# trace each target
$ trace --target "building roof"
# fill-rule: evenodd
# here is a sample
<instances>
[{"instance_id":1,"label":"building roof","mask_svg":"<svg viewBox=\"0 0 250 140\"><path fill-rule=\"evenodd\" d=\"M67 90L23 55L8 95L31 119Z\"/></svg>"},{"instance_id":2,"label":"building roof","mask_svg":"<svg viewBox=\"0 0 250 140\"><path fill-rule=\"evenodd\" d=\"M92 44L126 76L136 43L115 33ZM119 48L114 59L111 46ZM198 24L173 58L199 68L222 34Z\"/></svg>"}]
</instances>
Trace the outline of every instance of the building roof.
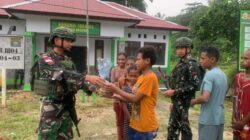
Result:
<instances>
[{"instance_id":1,"label":"building roof","mask_svg":"<svg viewBox=\"0 0 250 140\"><path fill-rule=\"evenodd\" d=\"M188 28L184 26L180 25L177 24L172 22L161 19L148 15L147 14L134 9L129 8L125 6L112 2L107 2L107 3L124 11L128 13L130 13L136 16L141 18L141 22L135 25L135 27L140 28L149 28L160 29L177 30L184 30L182 31L188 30Z\"/></svg>"},{"instance_id":2,"label":"building roof","mask_svg":"<svg viewBox=\"0 0 250 140\"><path fill-rule=\"evenodd\" d=\"M88 1L88 14L91 19L101 19L108 20L123 21L134 22L136 23L134 27L139 28L157 29L172 30L176 30L187 31L188 29L187 27L176 24L175 23L159 19L133 9L111 2L105 2L97 0L39 0L0 0L0 7L6 11L0 10L0 17L1 13L9 16L7 12L11 13L13 12L20 13L24 13L44 15L66 16L71 17L86 17L87 12L86 1Z\"/></svg>"},{"instance_id":3,"label":"building roof","mask_svg":"<svg viewBox=\"0 0 250 140\"><path fill-rule=\"evenodd\" d=\"M1 9L1 6L10 5L12 5L18 3L24 2L24 0L1 0L0 2L0 17L5 18L13 18L12 15L5 10L3 9Z\"/></svg>"},{"instance_id":4,"label":"building roof","mask_svg":"<svg viewBox=\"0 0 250 140\"><path fill-rule=\"evenodd\" d=\"M26 0L1 0L0 2L0 6L11 5L18 3L24 2Z\"/></svg>"},{"instance_id":5,"label":"building roof","mask_svg":"<svg viewBox=\"0 0 250 140\"><path fill-rule=\"evenodd\" d=\"M2 9L0 9L0 17L8 17L8 13L6 12Z\"/></svg>"},{"instance_id":6,"label":"building roof","mask_svg":"<svg viewBox=\"0 0 250 140\"><path fill-rule=\"evenodd\" d=\"M54 15L62 16L77 17L85 17L87 13L86 14L87 9L86 4L86 0L35 0L27 1L23 0L19 0L19 3L16 3L16 5L11 5L14 3L7 4L5 4L9 2L5 2L8 1L10 2L14 0L4 0L6 1L4 2L0 2L0 6L7 11L11 12L28 13L33 14ZM88 0L88 14L90 18L95 19L106 19L113 20L132 21L136 22L141 21L136 17L134 17L123 12L121 12L100 1L94 0Z\"/></svg>"},{"instance_id":7,"label":"building roof","mask_svg":"<svg viewBox=\"0 0 250 140\"><path fill-rule=\"evenodd\" d=\"M6 10L0 9L0 17L2 17L6 18L10 17L10 14L5 11Z\"/></svg>"}]
</instances>

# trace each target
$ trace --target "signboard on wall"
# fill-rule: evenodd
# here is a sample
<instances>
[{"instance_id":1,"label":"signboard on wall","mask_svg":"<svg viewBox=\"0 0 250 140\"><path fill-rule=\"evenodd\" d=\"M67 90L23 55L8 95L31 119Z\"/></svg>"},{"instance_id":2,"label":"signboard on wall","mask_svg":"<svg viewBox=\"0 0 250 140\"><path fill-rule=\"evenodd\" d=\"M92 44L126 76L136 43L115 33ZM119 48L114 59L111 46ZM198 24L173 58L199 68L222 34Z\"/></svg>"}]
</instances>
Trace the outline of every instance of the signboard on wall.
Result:
<instances>
[{"instance_id":1,"label":"signboard on wall","mask_svg":"<svg viewBox=\"0 0 250 140\"><path fill-rule=\"evenodd\" d=\"M24 40L23 36L0 36L0 69L24 69Z\"/></svg>"},{"instance_id":2,"label":"signboard on wall","mask_svg":"<svg viewBox=\"0 0 250 140\"><path fill-rule=\"evenodd\" d=\"M60 27L65 27L69 28L74 32L77 34L79 34L86 35L87 33L87 27L86 22L82 21L83 22L76 21L60 20L51 20L51 30L52 32L55 28ZM89 22L89 35L93 35L100 36L100 23L94 22Z\"/></svg>"},{"instance_id":3,"label":"signboard on wall","mask_svg":"<svg viewBox=\"0 0 250 140\"><path fill-rule=\"evenodd\" d=\"M240 39L239 56L239 62L242 55L245 50L250 49L250 10L242 10L240 16ZM237 66L239 66L238 68L240 71L240 65Z\"/></svg>"}]
</instances>

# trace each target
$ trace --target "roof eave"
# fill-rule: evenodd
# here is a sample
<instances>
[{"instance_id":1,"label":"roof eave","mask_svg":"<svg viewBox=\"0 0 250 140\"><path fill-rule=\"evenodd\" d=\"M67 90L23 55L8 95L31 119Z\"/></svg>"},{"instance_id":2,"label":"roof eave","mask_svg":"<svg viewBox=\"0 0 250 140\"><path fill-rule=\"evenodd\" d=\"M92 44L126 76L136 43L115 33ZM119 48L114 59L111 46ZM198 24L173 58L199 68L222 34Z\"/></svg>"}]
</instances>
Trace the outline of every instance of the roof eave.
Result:
<instances>
[{"instance_id":1,"label":"roof eave","mask_svg":"<svg viewBox=\"0 0 250 140\"><path fill-rule=\"evenodd\" d=\"M9 18L9 16L7 15L0 15L0 18Z\"/></svg>"},{"instance_id":2,"label":"roof eave","mask_svg":"<svg viewBox=\"0 0 250 140\"><path fill-rule=\"evenodd\" d=\"M0 7L0 9L4 11L4 13L0 14L0 18L14 19L18 18L8 12L4 9Z\"/></svg>"},{"instance_id":3,"label":"roof eave","mask_svg":"<svg viewBox=\"0 0 250 140\"><path fill-rule=\"evenodd\" d=\"M59 13L47 12L31 11L17 9L13 9L8 8L3 10L9 11L7 12L9 13L20 13L27 14L42 15L57 16L69 17L80 18L86 17L86 15L79 15L73 14ZM107 17L93 16L89 16L89 18L93 19L97 19L116 21L122 21L133 22L137 23L141 21L142 20L136 19L129 19L117 18Z\"/></svg>"},{"instance_id":4,"label":"roof eave","mask_svg":"<svg viewBox=\"0 0 250 140\"><path fill-rule=\"evenodd\" d=\"M0 18L9 19L20 19L18 18L14 15L10 14L8 15L0 15Z\"/></svg>"},{"instance_id":5,"label":"roof eave","mask_svg":"<svg viewBox=\"0 0 250 140\"><path fill-rule=\"evenodd\" d=\"M160 27L155 27L141 26L132 26L129 28L135 28L144 29L148 29L161 30L175 31L183 31L187 32L188 30L188 28L184 29L178 28L174 28Z\"/></svg>"}]
</instances>

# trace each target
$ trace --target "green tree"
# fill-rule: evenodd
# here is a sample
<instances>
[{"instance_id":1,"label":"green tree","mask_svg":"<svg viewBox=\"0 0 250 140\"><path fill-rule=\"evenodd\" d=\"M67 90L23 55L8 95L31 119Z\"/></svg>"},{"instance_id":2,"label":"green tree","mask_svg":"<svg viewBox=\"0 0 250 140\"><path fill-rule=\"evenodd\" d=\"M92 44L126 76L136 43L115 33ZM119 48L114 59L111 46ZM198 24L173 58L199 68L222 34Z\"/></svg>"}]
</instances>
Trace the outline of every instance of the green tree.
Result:
<instances>
[{"instance_id":1,"label":"green tree","mask_svg":"<svg viewBox=\"0 0 250 140\"><path fill-rule=\"evenodd\" d=\"M193 2L195 3L186 3L187 8L183 9L182 8L182 12L189 13L193 13L199 8L204 5L201 4L203 3L197 2Z\"/></svg>"},{"instance_id":2,"label":"green tree","mask_svg":"<svg viewBox=\"0 0 250 140\"><path fill-rule=\"evenodd\" d=\"M205 6L199 3L188 3L187 8L183 9L183 13L177 16L173 17L169 17L166 19L188 27L189 27L188 35L187 33L180 32L174 35L174 37L185 36L192 38L195 46L195 52L199 54L199 51L202 46L206 46L212 44L218 47L222 52L222 62L233 62L230 60L237 60L237 56L238 52L239 40L239 19L240 9L250 9L250 0L209 0L209 6Z\"/></svg>"},{"instance_id":3,"label":"green tree","mask_svg":"<svg viewBox=\"0 0 250 140\"><path fill-rule=\"evenodd\" d=\"M194 40L197 50L201 49L199 48L208 44L212 44L218 47L223 53L222 61L225 62L232 60L237 60L237 59L236 55L231 55L233 54L237 54L239 42L239 17L240 5L237 0L233 0L229 2L228 0L214 0L214 1L210 3L210 8L206 11L200 12L200 14L195 14L195 15L189 25L190 29L189 34Z\"/></svg>"},{"instance_id":4,"label":"green tree","mask_svg":"<svg viewBox=\"0 0 250 140\"><path fill-rule=\"evenodd\" d=\"M181 25L188 26L189 26L190 22L192 21L194 16L196 16L197 13L200 13L207 10L208 8L208 7L203 5L200 3L195 2L193 3L188 3L186 4L187 8L183 9L182 10L182 14L172 17L168 17L165 19L179 24Z\"/></svg>"},{"instance_id":5,"label":"green tree","mask_svg":"<svg viewBox=\"0 0 250 140\"><path fill-rule=\"evenodd\" d=\"M239 0L240 5L240 9L245 10L249 10L250 8L250 0Z\"/></svg>"},{"instance_id":6,"label":"green tree","mask_svg":"<svg viewBox=\"0 0 250 140\"><path fill-rule=\"evenodd\" d=\"M162 13L159 12L154 16L161 19L165 19L166 17L166 15Z\"/></svg>"},{"instance_id":7,"label":"green tree","mask_svg":"<svg viewBox=\"0 0 250 140\"><path fill-rule=\"evenodd\" d=\"M190 29L189 30L188 32L176 32L173 34L173 38L172 43L174 43L174 40L179 37L184 36L190 37L192 39L195 37L191 36L189 32L191 32L196 29L192 28L190 28L190 24L194 20L199 20L199 18L205 14L209 8L208 6L205 6L200 3L188 3L186 8L182 10L182 14L178 15L174 17L169 17L165 19L176 23L177 23L181 25L188 26ZM194 51L194 56L198 56L198 52L195 45ZM173 46L173 53L171 54L175 54L175 50ZM176 60L175 55L174 57L173 55L172 60ZM195 26L193 27L199 27L197 26L199 25ZM197 43L200 44L200 42ZM198 41L193 41L196 42ZM196 21L195 23L197 23Z\"/></svg>"}]
</instances>

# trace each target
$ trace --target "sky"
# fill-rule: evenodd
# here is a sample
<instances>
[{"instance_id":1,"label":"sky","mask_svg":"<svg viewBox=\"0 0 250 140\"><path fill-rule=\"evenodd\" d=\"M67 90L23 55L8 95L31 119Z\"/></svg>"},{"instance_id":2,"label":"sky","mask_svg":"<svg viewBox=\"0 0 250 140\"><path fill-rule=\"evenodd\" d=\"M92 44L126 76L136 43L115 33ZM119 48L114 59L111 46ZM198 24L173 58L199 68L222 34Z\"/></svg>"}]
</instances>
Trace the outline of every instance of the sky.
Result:
<instances>
[{"instance_id":1,"label":"sky","mask_svg":"<svg viewBox=\"0 0 250 140\"><path fill-rule=\"evenodd\" d=\"M187 3L198 2L204 3L202 4L207 5L207 1L209 0L153 0L152 4L149 0L145 0L148 6L147 9L147 13L154 16L155 15L159 12L163 14L165 14L166 17L173 16L175 16L181 13L181 10L186 8L188 6L184 5Z\"/></svg>"}]
</instances>

